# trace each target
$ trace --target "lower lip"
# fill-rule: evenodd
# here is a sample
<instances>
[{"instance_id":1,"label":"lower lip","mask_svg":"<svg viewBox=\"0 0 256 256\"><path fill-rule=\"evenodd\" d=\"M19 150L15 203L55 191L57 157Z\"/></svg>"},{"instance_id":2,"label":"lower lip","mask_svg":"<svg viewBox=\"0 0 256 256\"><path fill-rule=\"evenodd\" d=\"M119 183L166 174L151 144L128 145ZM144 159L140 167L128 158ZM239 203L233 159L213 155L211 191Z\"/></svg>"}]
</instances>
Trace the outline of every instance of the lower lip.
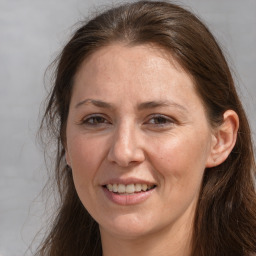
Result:
<instances>
[{"instance_id":1,"label":"lower lip","mask_svg":"<svg viewBox=\"0 0 256 256\"><path fill-rule=\"evenodd\" d=\"M138 204L143 202L150 197L155 188L152 189L148 191L144 191L132 194L119 194L111 192L107 189L108 188L103 187L103 190L108 199L110 199L113 203L121 205L133 205Z\"/></svg>"}]
</instances>

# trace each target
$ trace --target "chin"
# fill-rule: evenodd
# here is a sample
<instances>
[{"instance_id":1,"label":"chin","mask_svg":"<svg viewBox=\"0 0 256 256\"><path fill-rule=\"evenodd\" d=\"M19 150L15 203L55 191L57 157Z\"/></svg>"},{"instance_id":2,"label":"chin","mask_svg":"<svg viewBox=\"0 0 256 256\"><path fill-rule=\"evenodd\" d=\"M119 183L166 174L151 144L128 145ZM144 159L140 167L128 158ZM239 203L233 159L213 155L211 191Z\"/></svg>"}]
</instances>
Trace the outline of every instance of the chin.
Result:
<instances>
[{"instance_id":1,"label":"chin","mask_svg":"<svg viewBox=\"0 0 256 256\"><path fill-rule=\"evenodd\" d=\"M111 234L114 236L123 237L127 239L134 239L151 233L152 231L152 223L150 224L144 221L139 219L131 214L128 214L124 215L118 216L112 219L110 223L107 224L109 225L99 225L100 227L101 232L103 232Z\"/></svg>"}]
</instances>

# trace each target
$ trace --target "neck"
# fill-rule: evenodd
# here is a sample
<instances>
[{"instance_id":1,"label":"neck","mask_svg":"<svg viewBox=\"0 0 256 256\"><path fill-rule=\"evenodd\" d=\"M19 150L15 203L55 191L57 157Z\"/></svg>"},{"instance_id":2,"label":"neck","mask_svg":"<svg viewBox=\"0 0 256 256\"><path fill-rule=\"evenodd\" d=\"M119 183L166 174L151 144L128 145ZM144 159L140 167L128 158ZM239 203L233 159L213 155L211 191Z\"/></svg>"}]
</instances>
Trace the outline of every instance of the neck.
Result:
<instances>
[{"instance_id":1,"label":"neck","mask_svg":"<svg viewBox=\"0 0 256 256\"><path fill-rule=\"evenodd\" d=\"M133 255L148 256L190 256L191 247L192 227L192 223L186 223L182 225L176 225L175 227L163 229L157 233L144 235L145 236L139 236L135 238L122 237L105 232L101 227L101 235L103 252L103 256L120 256L118 255L127 256Z\"/></svg>"}]
</instances>

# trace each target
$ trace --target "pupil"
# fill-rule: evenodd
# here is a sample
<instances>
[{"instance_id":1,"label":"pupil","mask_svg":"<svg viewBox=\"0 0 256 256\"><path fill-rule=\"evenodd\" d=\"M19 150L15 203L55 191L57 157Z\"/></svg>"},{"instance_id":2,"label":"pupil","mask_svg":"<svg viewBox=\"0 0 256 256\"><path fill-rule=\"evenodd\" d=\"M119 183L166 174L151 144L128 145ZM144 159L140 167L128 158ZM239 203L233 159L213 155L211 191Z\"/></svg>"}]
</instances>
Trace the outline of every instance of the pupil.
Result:
<instances>
[{"instance_id":1,"label":"pupil","mask_svg":"<svg viewBox=\"0 0 256 256\"><path fill-rule=\"evenodd\" d=\"M104 121L102 117L95 117L94 120L94 122L99 123L105 122Z\"/></svg>"},{"instance_id":2,"label":"pupil","mask_svg":"<svg viewBox=\"0 0 256 256\"><path fill-rule=\"evenodd\" d=\"M157 124L164 123L167 121L162 117L157 117L156 120L156 121Z\"/></svg>"}]
</instances>

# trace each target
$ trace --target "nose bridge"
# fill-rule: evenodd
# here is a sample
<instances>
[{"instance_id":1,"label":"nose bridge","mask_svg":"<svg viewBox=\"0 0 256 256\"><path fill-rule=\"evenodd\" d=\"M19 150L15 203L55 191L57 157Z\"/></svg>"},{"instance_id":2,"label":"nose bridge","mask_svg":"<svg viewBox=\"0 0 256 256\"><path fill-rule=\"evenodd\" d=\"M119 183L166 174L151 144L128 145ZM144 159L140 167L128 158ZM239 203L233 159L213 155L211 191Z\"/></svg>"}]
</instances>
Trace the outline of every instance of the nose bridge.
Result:
<instances>
[{"instance_id":1,"label":"nose bridge","mask_svg":"<svg viewBox=\"0 0 256 256\"><path fill-rule=\"evenodd\" d=\"M109 160L116 163L121 166L125 167L130 165L132 163L143 161L144 157L143 151L139 143L139 129L138 129L133 121L128 119L124 119L116 126L112 139L111 147L109 153Z\"/></svg>"},{"instance_id":2,"label":"nose bridge","mask_svg":"<svg viewBox=\"0 0 256 256\"><path fill-rule=\"evenodd\" d=\"M126 150L129 151L131 150L132 143L131 143L134 136L134 129L135 129L132 124L132 123L127 120L122 121L124 122L120 122L119 126L116 128L115 135L115 145L121 147L120 149Z\"/></svg>"}]
</instances>

